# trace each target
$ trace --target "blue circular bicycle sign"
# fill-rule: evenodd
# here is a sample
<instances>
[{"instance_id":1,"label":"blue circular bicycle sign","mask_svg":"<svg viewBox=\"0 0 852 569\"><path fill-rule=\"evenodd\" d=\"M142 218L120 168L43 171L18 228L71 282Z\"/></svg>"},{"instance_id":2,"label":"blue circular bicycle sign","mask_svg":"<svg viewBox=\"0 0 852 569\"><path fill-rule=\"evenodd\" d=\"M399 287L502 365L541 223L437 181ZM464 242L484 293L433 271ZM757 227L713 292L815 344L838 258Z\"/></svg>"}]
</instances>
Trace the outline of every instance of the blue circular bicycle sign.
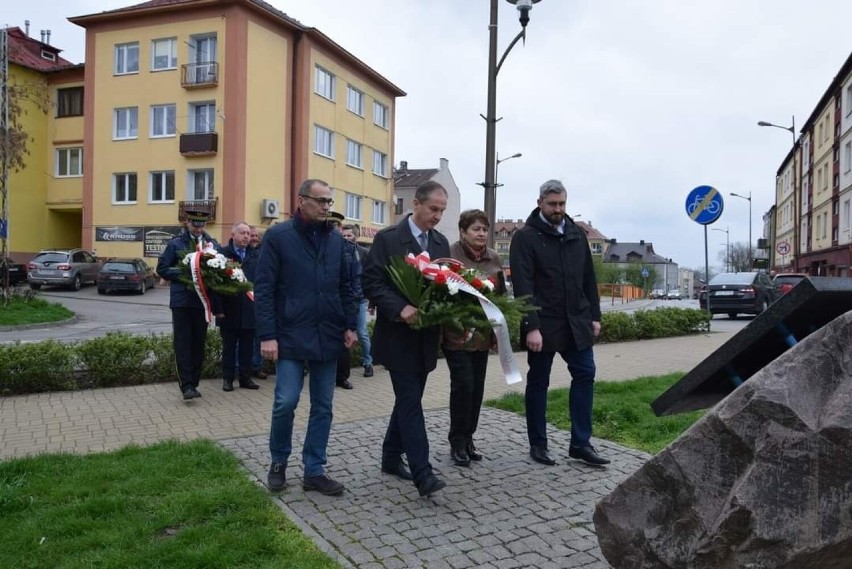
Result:
<instances>
[{"instance_id":1,"label":"blue circular bicycle sign","mask_svg":"<svg viewBox=\"0 0 852 569\"><path fill-rule=\"evenodd\" d=\"M686 200L686 213L692 220L700 224L707 225L713 223L721 216L724 205L723 199L721 194L716 188L706 185L697 187L690 192Z\"/></svg>"}]
</instances>

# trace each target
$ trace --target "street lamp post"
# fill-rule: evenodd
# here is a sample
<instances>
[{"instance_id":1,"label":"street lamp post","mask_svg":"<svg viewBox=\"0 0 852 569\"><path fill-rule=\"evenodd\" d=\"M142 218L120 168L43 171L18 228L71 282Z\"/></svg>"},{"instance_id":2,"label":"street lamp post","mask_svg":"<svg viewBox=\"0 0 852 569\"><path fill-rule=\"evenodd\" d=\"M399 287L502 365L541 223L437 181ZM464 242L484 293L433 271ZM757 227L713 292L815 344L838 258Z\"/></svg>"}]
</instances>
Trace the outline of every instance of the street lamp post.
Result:
<instances>
[{"instance_id":1,"label":"street lamp post","mask_svg":"<svg viewBox=\"0 0 852 569\"><path fill-rule=\"evenodd\" d=\"M749 258L748 263L749 269L753 268L752 239L752 199L751 192L749 192L748 196L741 195L733 192L729 192L731 196L736 197L747 200L749 204L749 235L748 254Z\"/></svg>"},{"instance_id":2,"label":"street lamp post","mask_svg":"<svg viewBox=\"0 0 852 569\"><path fill-rule=\"evenodd\" d=\"M510 160L510 159L522 157L522 153L517 153L502 159L499 158L499 154L497 154L495 165L494 182L494 187L499 187L503 185L498 183L498 175L499 165L503 162Z\"/></svg>"},{"instance_id":3,"label":"street lamp post","mask_svg":"<svg viewBox=\"0 0 852 569\"><path fill-rule=\"evenodd\" d=\"M791 132L793 140L793 149L792 153L793 167L793 215L794 219L793 236L793 255L792 268L794 272L798 272L798 267L800 252L799 226L801 221L799 213L799 196L801 192L801 174L797 174L796 169L796 150L798 143L796 135L795 122L795 117L793 114L792 119L791 126L787 127L775 124L765 121L758 121L757 125L761 127L770 127L779 128Z\"/></svg>"},{"instance_id":4,"label":"street lamp post","mask_svg":"<svg viewBox=\"0 0 852 569\"><path fill-rule=\"evenodd\" d=\"M722 232L726 233L726 272L730 272L730 249L729 230L729 226L727 226L726 229L715 228L711 228L711 230L716 231Z\"/></svg>"},{"instance_id":5,"label":"street lamp post","mask_svg":"<svg viewBox=\"0 0 852 569\"><path fill-rule=\"evenodd\" d=\"M484 189L484 209L489 221L488 246L493 248L496 216L496 138L496 79L502 65L509 53L519 40L525 39L526 26L529 21L529 14L534 4L541 0L505 0L511 4L516 5L520 13L519 20L522 26L521 30L508 46L499 61L497 61L498 0L491 0L490 5L488 77L487 96L487 114L483 117L486 122L486 150L485 181L480 184Z\"/></svg>"}]
</instances>

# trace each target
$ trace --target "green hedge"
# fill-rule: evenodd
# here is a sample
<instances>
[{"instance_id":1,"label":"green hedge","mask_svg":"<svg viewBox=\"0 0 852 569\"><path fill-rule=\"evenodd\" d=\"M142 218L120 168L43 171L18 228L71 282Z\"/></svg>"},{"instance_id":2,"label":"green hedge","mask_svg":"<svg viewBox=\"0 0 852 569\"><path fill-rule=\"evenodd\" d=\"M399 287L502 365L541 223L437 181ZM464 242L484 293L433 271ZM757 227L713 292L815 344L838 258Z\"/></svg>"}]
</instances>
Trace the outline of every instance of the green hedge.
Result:
<instances>
[{"instance_id":1,"label":"green hedge","mask_svg":"<svg viewBox=\"0 0 852 569\"><path fill-rule=\"evenodd\" d=\"M0 345L0 395L8 395L177 381L171 334L136 336L121 332L110 332L104 336L74 343L63 343L53 340L25 344L19 343ZM709 319L706 312L700 310L665 307L652 310L641 310L634 313L610 312L603 314L600 342L615 342L685 335L707 331L709 327ZM205 378L221 377L222 342L220 334L212 330L207 333L205 364L201 375ZM352 367L360 367L361 351L360 343L351 351ZM517 328L509 331L514 349L519 351L519 332ZM372 336L373 323L369 322L369 330Z\"/></svg>"}]
</instances>

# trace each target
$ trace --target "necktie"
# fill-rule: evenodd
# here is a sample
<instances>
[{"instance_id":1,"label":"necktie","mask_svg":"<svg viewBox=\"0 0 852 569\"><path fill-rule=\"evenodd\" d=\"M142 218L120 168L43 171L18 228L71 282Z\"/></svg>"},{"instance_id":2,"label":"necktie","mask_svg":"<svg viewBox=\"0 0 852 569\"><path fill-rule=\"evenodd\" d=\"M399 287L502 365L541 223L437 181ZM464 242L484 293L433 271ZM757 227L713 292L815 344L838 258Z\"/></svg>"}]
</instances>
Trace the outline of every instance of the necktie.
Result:
<instances>
[{"instance_id":1,"label":"necktie","mask_svg":"<svg viewBox=\"0 0 852 569\"><path fill-rule=\"evenodd\" d=\"M241 248L237 248L237 253L239 257L241 262L244 260L245 250Z\"/></svg>"},{"instance_id":2,"label":"necktie","mask_svg":"<svg viewBox=\"0 0 852 569\"><path fill-rule=\"evenodd\" d=\"M428 248L428 233L426 232L421 232L421 233L418 238L421 246L422 251L426 252Z\"/></svg>"}]
</instances>

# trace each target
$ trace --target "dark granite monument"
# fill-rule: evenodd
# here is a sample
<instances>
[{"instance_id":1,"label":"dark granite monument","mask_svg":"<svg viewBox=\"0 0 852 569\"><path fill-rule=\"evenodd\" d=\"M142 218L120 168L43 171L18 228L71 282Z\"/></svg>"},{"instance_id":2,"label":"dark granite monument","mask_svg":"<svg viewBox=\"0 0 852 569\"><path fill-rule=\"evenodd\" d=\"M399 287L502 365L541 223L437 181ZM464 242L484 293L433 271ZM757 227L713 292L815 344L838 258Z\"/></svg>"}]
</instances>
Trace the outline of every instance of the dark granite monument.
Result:
<instances>
[{"instance_id":1,"label":"dark granite monument","mask_svg":"<svg viewBox=\"0 0 852 569\"><path fill-rule=\"evenodd\" d=\"M823 326L821 320L834 309L827 300L815 300L807 286L787 304L799 306L799 310L791 310L783 322L794 336L806 329L805 337L789 349L780 349L770 329L749 339L753 349L763 349L766 355L736 353L736 366L748 379L691 428L598 503L593 517L600 547L608 562L617 569L660 568L718 569L731 568L774 569L839 569L852 567L852 312L847 312ZM703 407L734 389L728 379L706 373L704 381L682 392L686 405L671 399L663 410ZM765 357L770 363L764 367L760 361Z\"/></svg>"}]
</instances>

